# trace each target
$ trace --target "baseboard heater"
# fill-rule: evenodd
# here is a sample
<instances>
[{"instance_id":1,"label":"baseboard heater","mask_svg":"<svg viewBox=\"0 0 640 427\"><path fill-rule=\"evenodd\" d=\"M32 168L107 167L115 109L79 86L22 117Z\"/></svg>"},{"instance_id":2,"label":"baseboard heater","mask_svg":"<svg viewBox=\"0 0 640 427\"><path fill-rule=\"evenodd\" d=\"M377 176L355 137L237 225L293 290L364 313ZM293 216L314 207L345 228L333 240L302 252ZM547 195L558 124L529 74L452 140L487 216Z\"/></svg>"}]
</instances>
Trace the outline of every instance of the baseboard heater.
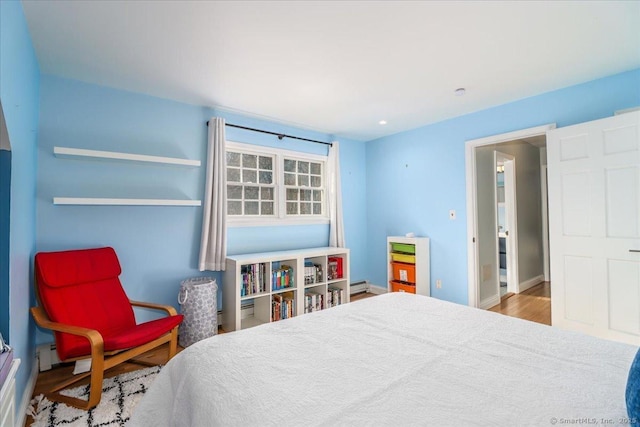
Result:
<instances>
[{"instance_id":1,"label":"baseboard heater","mask_svg":"<svg viewBox=\"0 0 640 427\"><path fill-rule=\"evenodd\" d=\"M60 360L58 357L55 343L47 343L38 346L37 351L39 370L41 372L49 370L53 367L52 366L60 364Z\"/></svg>"}]
</instances>

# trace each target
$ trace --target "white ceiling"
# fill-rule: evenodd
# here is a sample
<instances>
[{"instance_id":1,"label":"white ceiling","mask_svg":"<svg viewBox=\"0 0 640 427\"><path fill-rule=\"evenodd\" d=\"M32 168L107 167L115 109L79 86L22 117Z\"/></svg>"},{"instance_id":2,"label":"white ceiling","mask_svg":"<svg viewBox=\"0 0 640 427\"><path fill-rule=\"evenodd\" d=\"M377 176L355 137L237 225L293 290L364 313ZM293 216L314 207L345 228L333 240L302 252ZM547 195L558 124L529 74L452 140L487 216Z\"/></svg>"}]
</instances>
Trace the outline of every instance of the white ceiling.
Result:
<instances>
[{"instance_id":1,"label":"white ceiling","mask_svg":"<svg viewBox=\"0 0 640 427\"><path fill-rule=\"evenodd\" d=\"M23 0L25 12L42 72L194 104L224 109L349 138L368 140L560 88L640 67L640 1L499 2L303 1L41 1ZM466 96L454 96L455 88L466 87ZM384 126L377 124L382 118L389 123Z\"/></svg>"}]
</instances>

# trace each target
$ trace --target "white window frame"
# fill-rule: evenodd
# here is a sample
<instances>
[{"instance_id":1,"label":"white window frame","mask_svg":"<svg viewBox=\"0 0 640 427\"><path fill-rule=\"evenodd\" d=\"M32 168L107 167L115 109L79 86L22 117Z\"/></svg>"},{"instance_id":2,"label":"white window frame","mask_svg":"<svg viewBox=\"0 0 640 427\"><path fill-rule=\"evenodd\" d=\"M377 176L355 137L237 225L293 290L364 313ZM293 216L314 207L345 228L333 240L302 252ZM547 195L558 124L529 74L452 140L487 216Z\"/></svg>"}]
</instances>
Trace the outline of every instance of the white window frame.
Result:
<instances>
[{"instance_id":1,"label":"white window frame","mask_svg":"<svg viewBox=\"0 0 640 427\"><path fill-rule=\"evenodd\" d=\"M239 216L227 215L227 227L244 227L263 226L296 225L330 224L328 208L327 165L328 156L314 154L271 147L231 141L226 141L226 150L259 155L274 155L273 177L275 186L274 191L274 215L270 217L266 216ZM286 188L284 184L284 158L321 163L322 167L323 186L321 188L324 194L322 203L323 216L305 215L287 216L286 211Z\"/></svg>"}]
</instances>

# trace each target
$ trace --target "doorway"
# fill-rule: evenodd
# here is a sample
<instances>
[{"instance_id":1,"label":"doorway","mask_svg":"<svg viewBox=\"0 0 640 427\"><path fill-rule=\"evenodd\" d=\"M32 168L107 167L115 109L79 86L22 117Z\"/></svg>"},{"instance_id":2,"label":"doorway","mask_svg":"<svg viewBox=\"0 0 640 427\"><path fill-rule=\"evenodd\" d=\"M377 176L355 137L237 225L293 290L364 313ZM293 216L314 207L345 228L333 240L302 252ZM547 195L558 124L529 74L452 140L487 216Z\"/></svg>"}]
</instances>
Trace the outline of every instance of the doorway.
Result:
<instances>
[{"instance_id":1,"label":"doorway","mask_svg":"<svg viewBox=\"0 0 640 427\"><path fill-rule=\"evenodd\" d=\"M505 192L505 227L509 227L507 240L505 232L505 250L512 254L511 263L506 265L507 292L518 293L545 281L543 255L548 252L543 248L546 240L543 236L543 216L547 214L543 206L541 168L546 152L544 148L547 131L555 128L555 123L514 132L468 141L466 147L467 209L468 251L468 293L470 306L487 309L500 303L500 243L497 195L497 167L501 158L501 166L512 168L514 177L512 209L513 225L507 225L507 192ZM519 197L515 196L516 181L518 186ZM509 263L509 255L505 261Z\"/></svg>"}]
</instances>

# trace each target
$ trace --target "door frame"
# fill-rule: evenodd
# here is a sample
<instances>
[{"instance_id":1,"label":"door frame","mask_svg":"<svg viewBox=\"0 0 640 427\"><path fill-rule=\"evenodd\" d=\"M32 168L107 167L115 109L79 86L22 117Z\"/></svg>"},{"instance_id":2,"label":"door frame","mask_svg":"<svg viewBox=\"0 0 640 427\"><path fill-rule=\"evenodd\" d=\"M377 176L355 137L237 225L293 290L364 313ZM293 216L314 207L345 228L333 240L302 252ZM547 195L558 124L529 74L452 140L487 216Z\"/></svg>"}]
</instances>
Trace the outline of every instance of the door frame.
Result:
<instances>
[{"instance_id":1,"label":"door frame","mask_svg":"<svg viewBox=\"0 0 640 427\"><path fill-rule=\"evenodd\" d=\"M496 166L499 160L504 166L505 215L505 222L507 234L505 238L506 246L507 268L507 292L520 293L518 266L518 242L517 219L517 213L516 160L514 156L494 150L494 163ZM500 290L499 271L497 277L497 290L499 296ZM496 224L498 224L497 191L496 193ZM496 233L496 247L499 248L499 233ZM498 259L497 264L499 267L499 250L497 254Z\"/></svg>"},{"instance_id":2,"label":"door frame","mask_svg":"<svg viewBox=\"0 0 640 427\"><path fill-rule=\"evenodd\" d=\"M466 193L467 221L467 245L468 277L468 306L477 307L479 303L478 298L479 292L478 287L479 281L477 243L476 238L478 233L477 226L478 221L477 214L476 171L476 148L488 145L497 144L514 140L538 136L545 135L547 131L556 128L556 123L543 125L506 133L466 141L465 146Z\"/></svg>"},{"instance_id":3,"label":"door frame","mask_svg":"<svg viewBox=\"0 0 640 427\"><path fill-rule=\"evenodd\" d=\"M548 206L548 182L547 163L541 165L541 188L542 202L541 200L542 208L542 230L543 234L542 238L543 246L543 257L544 279L545 283L550 281L550 265L549 242Z\"/></svg>"}]
</instances>

